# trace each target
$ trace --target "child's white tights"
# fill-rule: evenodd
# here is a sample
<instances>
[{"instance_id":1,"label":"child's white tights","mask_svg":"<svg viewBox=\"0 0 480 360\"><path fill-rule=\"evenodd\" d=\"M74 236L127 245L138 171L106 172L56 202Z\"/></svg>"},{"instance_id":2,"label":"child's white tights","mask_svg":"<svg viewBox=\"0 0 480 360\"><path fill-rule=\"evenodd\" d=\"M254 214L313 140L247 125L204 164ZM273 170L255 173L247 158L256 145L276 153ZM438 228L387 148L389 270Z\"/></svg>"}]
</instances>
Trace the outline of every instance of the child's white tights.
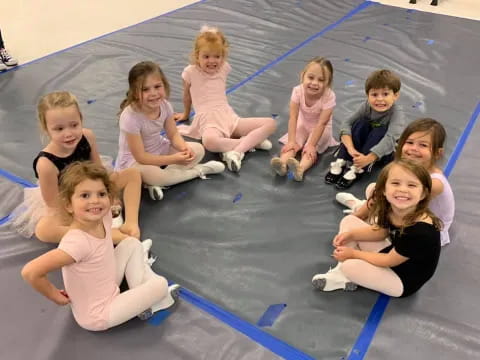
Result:
<instances>
[{"instance_id":1,"label":"child's white tights","mask_svg":"<svg viewBox=\"0 0 480 360\"><path fill-rule=\"evenodd\" d=\"M149 266L144 260L144 252L141 243L133 237L129 237L120 242L114 250L116 266L116 282L119 286L125 276L130 290L121 293L115 297L110 305L110 310L108 323L108 327L114 327L131 319L148 309L166 297L168 293L168 284L166 279L154 273Z\"/></svg>"},{"instance_id":2,"label":"child's white tights","mask_svg":"<svg viewBox=\"0 0 480 360\"><path fill-rule=\"evenodd\" d=\"M240 153L244 153L252 149L270 136L276 130L276 124L274 119L270 118L241 118L232 135L233 138L227 138L218 130L214 128L209 128L205 129L202 135L202 142L206 149L212 152L224 153L231 151L235 151Z\"/></svg>"},{"instance_id":3,"label":"child's white tights","mask_svg":"<svg viewBox=\"0 0 480 360\"><path fill-rule=\"evenodd\" d=\"M188 166L176 165L170 165L163 169L158 166L150 165L135 164L135 167L139 169L141 173L143 182L148 185L163 186L169 186L193 179L199 176L200 174L198 170L194 168L204 157L205 151L201 144L192 142L188 142L187 145L192 149L195 154L195 158ZM178 151L178 150L170 147L170 155Z\"/></svg>"},{"instance_id":4,"label":"child's white tights","mask_svg":"<svg viewBox=\"0 0 480 360\"><path fill-rule=\"evenodd\" d=\"M355 259L349 259L340 264L340 268L344 275L352 282L363 287L371 289L385 294L390 296L397 297L401 296L403 292L403 284L398 276L394 271L387 267L381 267L373 265L363 260ZM386 239L382 241L370 242L366 241L350 242L346 246L354 247L364 251L374 252L378 252L392 243ZM345 232L359 227L369 226L366 222L352 215L349 215L342 219L340 226L339 233Z\"/></svg>"}]
</instances>

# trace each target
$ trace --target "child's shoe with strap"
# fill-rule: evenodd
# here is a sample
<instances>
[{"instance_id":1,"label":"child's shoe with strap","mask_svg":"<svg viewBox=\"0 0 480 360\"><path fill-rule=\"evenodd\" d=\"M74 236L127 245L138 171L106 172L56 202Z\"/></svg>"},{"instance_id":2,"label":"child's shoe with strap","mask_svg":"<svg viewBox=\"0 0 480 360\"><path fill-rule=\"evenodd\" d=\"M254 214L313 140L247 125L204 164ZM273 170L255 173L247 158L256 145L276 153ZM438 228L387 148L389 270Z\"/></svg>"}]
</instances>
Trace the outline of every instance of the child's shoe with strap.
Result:
<instances>
[{"instance_id":1,"label":"child's shoe with strap","mask_svg":"<svg viewBox=\"0 0 480 360\"><path fill-rule=\"evenodd\" d=\"M334 267L336 268L330 269L326 274L317 274L313 276L312 280L312 284L315 289L323 291L331 291L338 290L342 289L346 291L353 291L357 289L357 285L352 282L344 275L339 266Z\"/></svg>"},{"instance_id":2,"label":"child's shoe with strap","mask_svg":"<svg viewBox=\"0 0 480 360\"><path fill-rule=\"evenodd\" d=\"M165 310L173 307L177 301L179 297L180 285L176 284L175 284L168 287L168 292L164 299L153 305L151 309L153 313L157 312L158 311Z\"/></svg>"},{"instance_id":3,"label":"child's shoe with strap","mask_svg":"<svg viewBox=\"0 0 480 360\"><path fill-rule=\"evenodd\" d=\"M152 200L162 200L164 195L163 196L163 191L161 186L151 185L146 185L146 187L150 196Z\"/></svg>"},{"instance_id":4,"label":"child's shoe with strap","mask_svg":"<svg viewBox=\"0 0 480 360\"><path fill-rule=\"evenodd\" d=\"M282 161L279 157L275 157L271 159L270 164L272 169L277 175L281 176L285 176L287 173L287 165L284 163Z\"/></svg>"},{"instance_id":5,"label":"child's shoe with strap","mask_svg":"<svg viewBox=\"0 0 480 360\"><path fill-rule=\"evenodd\" d=\"M328 184L336 184L341 177L343 172L343 167L346 165L346 161L342 159L338 159L335 161L330 163L330 167L329 171L326 175L325 178L325 182Z\"/></svg>"},{"instance_id":6,"label":"child's shoe with strap","mask_svg":"<svg viewBox=\"0 0 480 360\"><path fill-rule=\"evenodd\" d=\"M237 152L232 150L233 151L229 151L222 154L222 158L225 163L226 161L227 167L228 169L233 172L237 172L240 170L243 158L244 158L244 153Z\"/></svg>"},{"instance_id":7,"label":"child's shoe with strap","mask_svg":"<svg viewBox=\"0 0 480 360\"><path fill-rule=\"evenodd\" d=\"M359 169L352 165L349 170L344 173L338 180L335 186L337 189L341 190L346 189L352 186L352 185L358 177L358 175L364 173L363 169Z\"/></svg>"},{"instance_id":8,"label":"child's shoe with strap","mask_svg":"<svg viewBox=\"0 0 480 360\"><path fill-rule=\"evenodd\" d=\"M206 175L213 174L217 174L222 172L225 170L225 166L222 162L216 161L209 161L207 162L202 164L198 164L193 168L196 169L199 173L199 177L202 179L208 179Z\"/></svg>"},{"instance_id":9,"label":"child's shoe with strap","mask_svg":"<svg viewBox=\"0 0 480 360\"><path fill-rule=\"evenodd\" d=\"M294 158L289 158L287 161L288 170L293 174L293 177L295 181L303 181L304 171L303 167L301 166L299 161Z\"/></svg>"},{"instance_id":10,"label":"child's shoe with strap","mask_svg":"<svg viewBox=\"0 0 480 360\"><path fill-rule=\"evenodd\" d=\"M354 212L363 205L366 201L367 200L361 200L355 197L353 194L345 192L340 192L336 194L336 200L341 204L349 208L348 210L344 210L344 213L349 213Z\"/></svg>"}]
</instances>

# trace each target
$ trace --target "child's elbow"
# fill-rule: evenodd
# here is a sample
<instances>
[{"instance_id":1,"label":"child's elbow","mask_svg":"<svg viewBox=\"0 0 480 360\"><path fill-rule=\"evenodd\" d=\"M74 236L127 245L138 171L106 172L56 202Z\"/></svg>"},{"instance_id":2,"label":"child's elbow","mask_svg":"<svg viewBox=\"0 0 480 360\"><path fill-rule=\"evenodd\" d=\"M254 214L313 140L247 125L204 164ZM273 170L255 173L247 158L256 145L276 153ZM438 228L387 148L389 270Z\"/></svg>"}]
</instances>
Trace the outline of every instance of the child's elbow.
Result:
<instances>
[{"instance_id":1,"label":"child's elbow","mask_svg":"<svg viewBox=\"0 0 480 360\"><path fill-rule=\"evenodd\" d=\"M23 267L21 271L21 275L25 282L32 283L34 278L35 277L34 272L30 263L28 263Z\"/></svg>"}]
</instances>

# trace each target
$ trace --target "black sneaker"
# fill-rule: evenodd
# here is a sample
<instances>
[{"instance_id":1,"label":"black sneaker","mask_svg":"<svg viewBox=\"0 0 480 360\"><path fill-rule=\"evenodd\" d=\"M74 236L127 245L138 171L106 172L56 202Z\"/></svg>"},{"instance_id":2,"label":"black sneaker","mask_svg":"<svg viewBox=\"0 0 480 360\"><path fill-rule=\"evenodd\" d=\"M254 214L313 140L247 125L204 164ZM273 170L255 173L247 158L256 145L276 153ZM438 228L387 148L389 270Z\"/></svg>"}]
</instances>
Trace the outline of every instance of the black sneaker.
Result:
<instances>
[{"instance_id":1,"label":"black sneaker","mask_svg":"<svg viewBox=\"0 0 480 360\"><path fill-rule=\"evenodd\" d=\"M325 179L325 183L330 184L335 184L340 180L338 179L342 178L342 173L338 174L339 175L334 174L330 171L326 174Z\"/></svg>"}]
</instances>

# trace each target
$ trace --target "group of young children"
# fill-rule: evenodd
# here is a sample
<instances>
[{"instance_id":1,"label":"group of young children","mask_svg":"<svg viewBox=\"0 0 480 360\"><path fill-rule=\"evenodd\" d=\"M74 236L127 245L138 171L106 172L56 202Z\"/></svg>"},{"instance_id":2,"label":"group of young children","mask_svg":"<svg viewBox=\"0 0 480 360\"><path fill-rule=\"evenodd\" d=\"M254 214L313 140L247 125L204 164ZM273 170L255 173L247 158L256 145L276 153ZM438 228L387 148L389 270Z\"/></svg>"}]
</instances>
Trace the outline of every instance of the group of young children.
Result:
<instances>
[{"instance_id":1,"label":"group of young children","mask_svg":"<svg viewBox=\"0 0 480 360\"><path fill-rule=\"evenodd\" d=\"M25 190L25 200L14 212L13 225L24 236L36 235L41 241L59 243L58 247L31 261L22 269L22 276L37 290L57 304L71 304L73 314L79 325L88 330L104 330L138 316L143 319L174 304L178 287L168 285L165 279L152 271L148 262L151 240L139 241L138 211L142 184L147 187L151 198L160 200L164 196L161 188L226 170L239 172L245 153L255 149L269 150L273 147L268 138L277 128L272 118L240 118L229 105L226 96L226 80L231 68L227 60L229 44L218 28L203 27L195 40L190 64L183 71L184 113L174 113L168 98L170 91L169 82L158 65L149 61L138 63L130 71L128 76L129 90L119 109L119 149L114 169L107 170L102 164L93 131L82 127L82 115L76 98L68 92L53 92L42 97L38 105L38 117L42 131L51 140L35 159L33 166L40 187ZM314 275L312 282L315 288L327 291L338 289L353 290L358 285L379 291L392 296L407 296L418 290L434 273L442 244L448 243L448 229L453 219L454 199L448 182L437 165L443 154L445 131L442 125L433 119L418 119L405 127L404 117L395 104L400 92L400 79L389 70L378 70L368 77L365 88L367 99L355 113L341 124L339 150L325 178L326 182L340 189L346 188L375 164L385 165L395 157L394 161L384 167L376 184L367 189L367 201L360 200L348 193L337 193L337 200L354 211L342 220L339 232L333 241L335 258L340 264L326 273ZM314 165L319 154L339 143L332 137L332 115L335 104L335 94L332 88L333 68L329 60L319 57L309 61L300 76L300 84L292 90L288 131L280 140L283 145L280 156L271 159L271 168L280 177L292 172L295 180L301 181L306 171ZM65 290L57 289L47 278L48 272L62 268ZM220 153L222 161L201 163L205 150ZM112 213L123 207L125 221L112 226ZM189 119L192 103L196 112L190 125L177 126L176 121ZM119 284L125 276L130 290L120 293ZM185 142L182 135L198 139L202 142Z\"/></svg>"}]
</instances>

